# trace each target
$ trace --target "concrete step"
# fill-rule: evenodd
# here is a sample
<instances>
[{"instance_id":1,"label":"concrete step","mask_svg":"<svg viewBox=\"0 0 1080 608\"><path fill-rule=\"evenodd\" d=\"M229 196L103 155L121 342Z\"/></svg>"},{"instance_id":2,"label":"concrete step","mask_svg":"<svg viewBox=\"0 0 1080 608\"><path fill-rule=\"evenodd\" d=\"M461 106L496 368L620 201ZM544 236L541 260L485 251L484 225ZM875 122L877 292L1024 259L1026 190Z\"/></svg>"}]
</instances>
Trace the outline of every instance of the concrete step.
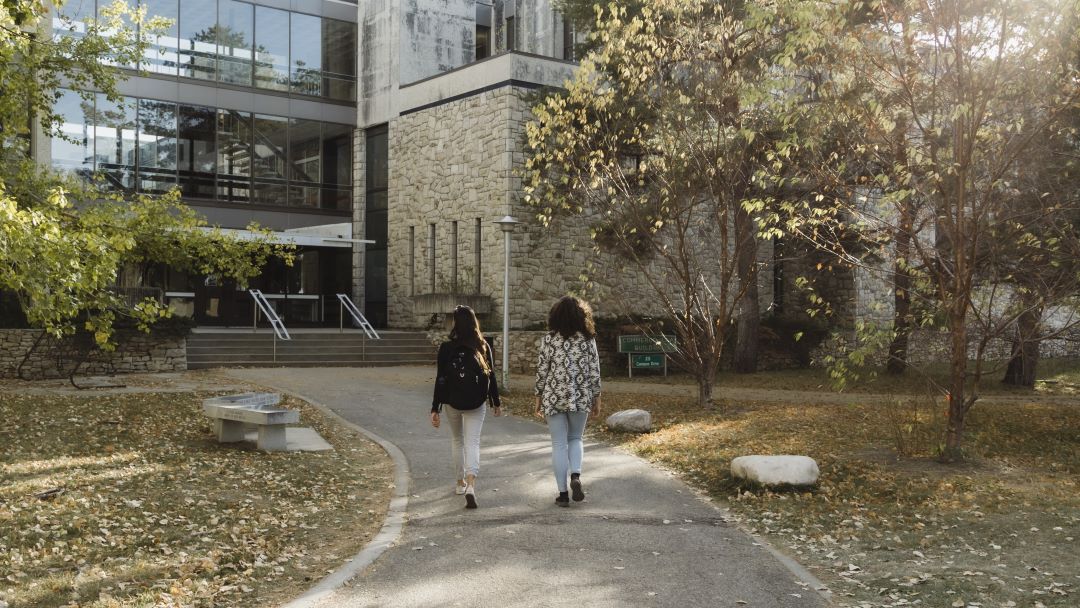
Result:
<instances>
[{"instance_id":1,"label":"concrete step","mask_svg":"<svg viewBox=\"0 0 1080 608\"><path fill-rule=\"evenodd\" d=\"M359 363L351 361L324 361L314 362L294 361L286 362L281 361L275 362L240 362L229 360L203 360L194 362L188 361L188 369L200 369L238 367L382 367L405 366L434 366L434 360L411 360L387 362L383 361L372 361Z\"/></svg>"},{"instance_id":2,"label":"concrete step","mask_svg":"<svg viewBox=\"0 0 1080 608\"><path fill-rule=\"evenodd\" d=\"M276 353L269 352L215 353L204 353L188 356L188 361L221 360L250 361L297 360L325 361L332 360L344 360L361 362L366 361L383 361L424 360L434 362L435 358L425 357L423 353L400 353L373 355L361 353L291 353L279 351Z\"/></svg>"},{"instance_id":3,"label":"concrete step","mask_svg":"<svg viewBox=\"0 0 1080 608\"><path fill-rule=\"evenodd\" d=\"M305 367L418 365L425 366L434 365L437 351L425 334L418 332L381 332L378 340L368 338L360 331L295 330L289 341L275 340L274 335L266 330L251 332L240 329L229 331L203 329L192 333L187 340L188 368L193 369L220 367L277 367L286 366Z\"/></svg>"}]
</instances>

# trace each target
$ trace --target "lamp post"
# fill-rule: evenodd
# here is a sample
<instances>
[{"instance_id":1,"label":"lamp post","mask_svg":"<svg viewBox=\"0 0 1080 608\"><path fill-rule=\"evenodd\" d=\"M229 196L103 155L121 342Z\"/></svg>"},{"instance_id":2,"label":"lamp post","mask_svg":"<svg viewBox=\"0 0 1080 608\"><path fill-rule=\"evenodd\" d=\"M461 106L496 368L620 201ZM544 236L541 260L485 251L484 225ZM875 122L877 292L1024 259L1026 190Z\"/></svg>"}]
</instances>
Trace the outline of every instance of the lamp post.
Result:
<instances>
[{"instance_id":1,"label":"lamp post","mask_svg":"<svg viewBox=\"0 0 1080 608\"><path fill-rule=\"evenodd\" d=\"M508 389L508 347L509 303L509 278L510 274L511 234L520 221L508 214L493 222L499 225L504 234L504 246L505 250L504 267L503 312L503 330L502 359L503 387Z\"/></svg>"}]
</instances>

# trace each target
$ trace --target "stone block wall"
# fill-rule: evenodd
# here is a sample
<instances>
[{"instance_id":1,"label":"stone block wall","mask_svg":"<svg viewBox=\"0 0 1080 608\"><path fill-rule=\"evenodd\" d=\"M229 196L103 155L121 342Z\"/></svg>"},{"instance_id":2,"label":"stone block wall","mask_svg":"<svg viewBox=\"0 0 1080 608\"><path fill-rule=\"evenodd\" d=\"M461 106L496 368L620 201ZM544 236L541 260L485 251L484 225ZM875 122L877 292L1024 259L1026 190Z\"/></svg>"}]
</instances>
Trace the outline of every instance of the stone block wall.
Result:
<instances>
[{"instance_id":1,"label":"stone block wall","mask_svg":"<svg viewBox=\"0 0 1080 608\"><path fill-rule=\"evenodd\" d=\"M523 222L511 236L510 300L510 328L521 329L543 324L553 300L567 293L576 293L590 300L599 318L630 314L662 315L664 310L652 288L628 260L594 251L589 218L561 218L546 228L535 221L535 211L523 204L521 174L524 164L524 129L530 118L534 93L529 89L508 85L405 114L390 122L389 231L388 273L390 326L397 327L424 327L430 316L414 308L412 297L419 294L475 293L492 298L492 313L482 320L485 331L500 329L503 305L504 237L494 220L509 213ZM760 242L759 303L764 311L772 302L772 242ZM655 261L651 276L671 276ZM706 248L711 240L702 238L699 243ZM434 226L434 250L430 245Z\"/></svg>"},{"instance_id":2,"label":"stone block wall","mask_svg":"<svg viewBox=\"0 0 1080 608\"><path fill-rule=\"evenodd\" d=\"M175 372L187 370L185 337L164 337L138 333L124 340L120 348L109 356L111 366L100 356L93 357L79 369L79 375L95 375L113 372L120 373ZM18 378L18 368L27 352L33 347L41 331L25 329L0 329L0 378ZM34 354L24 367L23 376L32 379L42 379L66 377L66 373L57 368L55 359L48 356L47 351Z\"/></svg>"}]
</instances>

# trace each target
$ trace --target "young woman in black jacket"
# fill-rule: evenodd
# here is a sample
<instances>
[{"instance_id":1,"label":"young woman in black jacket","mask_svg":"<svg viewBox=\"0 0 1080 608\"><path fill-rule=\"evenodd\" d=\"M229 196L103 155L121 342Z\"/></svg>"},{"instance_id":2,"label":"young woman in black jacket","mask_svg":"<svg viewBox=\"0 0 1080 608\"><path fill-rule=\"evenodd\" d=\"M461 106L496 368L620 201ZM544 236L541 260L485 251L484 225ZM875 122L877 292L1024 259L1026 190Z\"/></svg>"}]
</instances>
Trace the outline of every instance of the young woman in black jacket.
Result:
<instances>
[{"instance_id":1,"label":"young woman in black jacket","mask_svg":"<svg viewBox=\"0 0 1080 608\"><path fill-rule=\"evenodd\" d=\"M467 508L476 508L475 484L479 469L479 448L481 432L489 401L495 416L501 416L501 403L493 367L493 357L487 343L483 338L476 315L468 306L458 306L453 314L454 324L448 339L440 345L436 380L430 417L433 427L440 428L442 405L447 405L446 414L452 433L452 456L457 476L456 493L465 496Z\"/></svg>"}]
</instances>

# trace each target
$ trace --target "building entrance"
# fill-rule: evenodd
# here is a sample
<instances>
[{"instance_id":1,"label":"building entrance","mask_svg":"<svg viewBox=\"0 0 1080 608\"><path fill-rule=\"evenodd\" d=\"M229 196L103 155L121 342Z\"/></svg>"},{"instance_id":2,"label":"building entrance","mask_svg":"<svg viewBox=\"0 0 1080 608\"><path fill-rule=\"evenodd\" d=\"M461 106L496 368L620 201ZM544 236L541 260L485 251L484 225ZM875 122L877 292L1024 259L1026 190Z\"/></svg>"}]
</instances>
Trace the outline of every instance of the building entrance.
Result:
<instances>
[{"instance_id":1,"label":"building entrance","mask_svg":"<svg viewBox=\"0 0 1080 608\"><path fill-rule=\"evenodd\" d=\"M271 259L260 275L251 280L248 286L241 288L236 282L213 276L194 277L166 271L165 298L175 313L193 317L199 326L234 327L251 327L254 322L255 305L247 289L259 289L282 320L290 327L338 326L340 307L336 293L348 293L351 282L351 257L349 249L304 247L297 252L293 265L288 267L281 259Z\"/></svg>"}]
</instances>

